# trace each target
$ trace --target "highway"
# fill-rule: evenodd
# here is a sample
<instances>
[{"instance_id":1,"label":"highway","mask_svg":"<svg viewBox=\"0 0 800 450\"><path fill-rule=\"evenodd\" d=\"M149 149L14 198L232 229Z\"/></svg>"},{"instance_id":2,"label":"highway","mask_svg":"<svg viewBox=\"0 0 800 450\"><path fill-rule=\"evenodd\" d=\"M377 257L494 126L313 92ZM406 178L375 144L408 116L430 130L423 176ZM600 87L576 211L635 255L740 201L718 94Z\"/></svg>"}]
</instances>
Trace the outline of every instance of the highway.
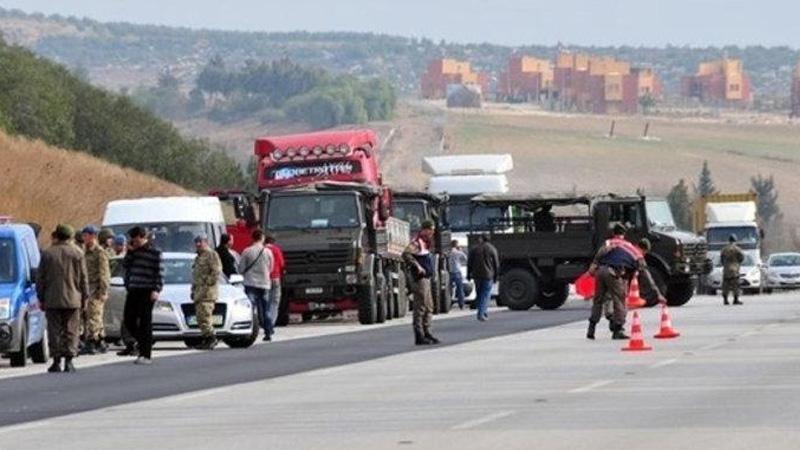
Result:
<instances>
[{"instance_id":1,"label":"highway","mask_svg":"<svg viewBox=\"0 0 800 450\"><path fill-rule=\"evenodd\" d=\"M596 342L584 339L587 304L573 299L561 311L496 312L482 325L469 316L439 317L434 326L446 345L421 349L411 345L410 326L402 324L287 340L244 350L219 349L209 353L174 352L156 359L153 367L137 367L127 360L80 368L76 375L31 374L0 379L0 442L15 442L14 449L65 448L219 448L224 446L297 449L492 448L515 449L646 448L793 449L800 448L800 301L795 294L744 297L745 306L723 307L717 298L699 297L683 308L672 309L674 325L683 336L670 342L651 339L658 329L658 310L642 311L646 338L653 352L621 353L622 342L612 341L605 327L599 328Z\"/></svg>"}]
</instances>

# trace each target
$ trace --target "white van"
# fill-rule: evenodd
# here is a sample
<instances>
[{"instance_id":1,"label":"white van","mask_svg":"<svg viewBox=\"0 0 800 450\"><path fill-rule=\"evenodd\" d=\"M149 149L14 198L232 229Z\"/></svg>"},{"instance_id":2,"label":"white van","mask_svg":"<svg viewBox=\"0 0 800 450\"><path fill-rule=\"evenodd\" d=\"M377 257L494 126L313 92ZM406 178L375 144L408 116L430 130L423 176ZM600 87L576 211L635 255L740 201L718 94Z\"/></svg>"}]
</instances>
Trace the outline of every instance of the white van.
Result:
<instances>
[{"instance_id":1,"label":"white van","mask_svg":"<svg viewBox=\"0 0 800 450\"><path fill-rule=\"evenodd\" d=\"M157 247L165 252L195 252L194 237L202 233L207 235L212 246L218 245L221 237L225 232L225 222L221 204L218 197L159 197L112 201L107 204L102 226L113 230L115 234L126 234L129 229L135 226L142 226L151 234Z\"/></svg>"}]
</instances>

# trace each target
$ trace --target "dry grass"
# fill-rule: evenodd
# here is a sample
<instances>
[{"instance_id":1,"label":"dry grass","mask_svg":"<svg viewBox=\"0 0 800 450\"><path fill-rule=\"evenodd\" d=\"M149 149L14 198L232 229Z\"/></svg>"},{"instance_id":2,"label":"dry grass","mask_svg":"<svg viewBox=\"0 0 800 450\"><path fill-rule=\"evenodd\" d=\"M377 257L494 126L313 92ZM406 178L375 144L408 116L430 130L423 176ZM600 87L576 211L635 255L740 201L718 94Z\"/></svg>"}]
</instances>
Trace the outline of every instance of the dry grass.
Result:
<instances>
[{"instance_id":1,"label":"dry grass","mask_svg":"<svg viewBox=\"0 0 800 450\"><path fill-rule=\"evenodd\" d=\"M164 195L183 195L189 192L178 186L138 172L113 165L85 154L50 147L39 141L32 141L22 138L9 136L0 131L0 206L0 214L13 216L16 220L39 223L46 230L51 230L59 222L71 223L76 227L91 223L99 224L107 201L117 199Z\"/></svg>"}]
</instances>

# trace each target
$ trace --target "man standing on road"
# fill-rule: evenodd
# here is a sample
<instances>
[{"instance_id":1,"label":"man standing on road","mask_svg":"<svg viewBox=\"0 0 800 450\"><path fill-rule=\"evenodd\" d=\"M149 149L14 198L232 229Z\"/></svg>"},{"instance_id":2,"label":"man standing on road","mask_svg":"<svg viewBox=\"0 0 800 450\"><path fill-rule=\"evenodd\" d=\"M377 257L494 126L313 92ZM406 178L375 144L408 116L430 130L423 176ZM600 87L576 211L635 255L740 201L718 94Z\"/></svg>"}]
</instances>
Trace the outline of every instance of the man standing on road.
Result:
<instances>
[{"instance_id":1,"label":"man standing on road","mask_svg":"<svg viewBox=\"0 0 800 450\"><path fill-rule=\"evenodd\" d=\"M213 323L213 311L218 298L218 288L219 278L222 274L222 264L217 253L209 248L207 235L197 235L194 240L197 252L193 265L193 281L191 291L191 297L194 304L197 323L201 333L201 343L195 348L207 350L213 350L217 343Z\"/></svg>"},{"instance_id":2,"label":"man standing on road","mask_svg":"<svg viewBox=\"0 0 800 450\"><path fill-rule=\"evenodd\" d=\"M263 341L270 341L273 333L272 319L270 317L270 308L269 293L271 286L271 275L273 264L272 252L264 246L264 231L257 229L252 232L252 244L243 251L239 264L239 272L244 278L245 293L257 309L259 321L264 332Z\"/></svg>"},{"instance_id":3,"label":"man standing on road","mask_svg":"<svg viewBox=\"0 0 800 450\"><path fill-rule=\"evenodd\" d=\"M116 253L113 248L114 242L114 234L112 229L106 228L102 228L97 235L97 240L99 245L102 250L104 250L109 258L114 257Z\"/></svg>"},{"instance_id":4,"label":"man standing on road","mask_svg":"<svg viewBox=\"0 0 800 450\"><path fill-rule=\"evenodd\" d=\"M231 248L233 244L233 236L224 233L220 238L220 244L215 250L218 255L222 265L222 271L225 277L229 279L231 275L238 273L236 268L237 264L237 258L233 253Z\"/></svg>"},{"instance_id":5,"label":"man standing on road","mask_svg":"<svg viewBox=\"0 0 800 450\"><path fill-rule=\"evenodd\" d=\"M265 240L267 244L267 248L271 251L273 258L273 262L271 274L271 287L269 291L270 312L269 316L271 320L273 334L274 329L280 310L280 303L282 298L282 294L281 290L282 280L285 270L285 259L281 247L277 245L275 236L271 234L267 234Z\"/></svg>"},{"instance_id":6,"label":"man standing on road","mask_svg":"<svg viewBox=\"0 0 800 450\"><path fill-rule=\"evenodd\" d=\"M499 256L497 250L489 241L489 237L485 235L481 235L478 239L478 243L470 250L468 260L468 279L475 280L476 290L476 301L478 302L477 313L477 317L479 321L484 321L488 320L488 308L494 284L498 281L499 271Z\"/></svg>"},{"instance_id":7,"label":"man standing on road","mask_svg":"<svg viewBox=\"0 0 800 450\"><path fill-rule=\"evenodd\" d=\"M104 308L107 300L110 283L110 269L108 255L97 240L98 232L96 227L89 225L82 230L84 245L84 256L87 273L89 293L89 298L85 311L85 344L81 353L91 355L98 351L102 353L106 353L104 326Z\"/></svg>"},{"instance_id":8,"label":"man standing on road","mask_svg":"<svg viewBox=\"0 0 800 450\"><path fill-rule=\"evenodd\" d=\"M450 252L448 256L450 283L450 289L455 290L455 294L459 308L463 310L465 305L464 282L461 269L467 265L467 256L461 249L458 240L452 240Z\"/></svg>"},{"instance_id":9,"label":"man standing on road","mask_svg":"<svg viewBox=\"0 0 800 450\"><path fill-rule=\"evenodd\" d=\"M733 305L742 305L743 303L739 300L740 292L740 271L741 265L744 260L744 254L737 244L737 238L734 234L729 236L729 244L722 249L720 254L721 262L723 269L722 293L724 305L729 305L728 297L733 292Z\"/></svg>"},{"instance_id":10,"label":"man standing on road","mask_svg":"<svg viewBox=\"0 0 800 450\"><path fill-rule=\"evenodd\" d=\"M147 231L139 225L129 230L130 247L123 261L125 272L124 282L127 292L124 310L124 324L130 334L135 338L138 349L138 357L134 363L149 366L152 362L152 312L154 303L158 301L163 285L163 267L161 259L161 251L154 246L147 238ZM117 354L134 355L133 347L129 345L125 351Z\"/></svg>"},{"instance_id":11,"label":"man standing on road","mask_svg":"<svg viewBox=\"0 0 800 450\"><path fill-rule=\"evenodd\" d=\"M71 226L62 224L57 226L53 234L53 245L42 252L36 286L41 305L46 312L50 353L54 361L47 371L53 373L62 371L61 362L64 358L63 372L75 372L72 360L77 355L81 312L89 296L86 273L86 268L82 252L69 242L75 233Z\"/></svg>"},{"instance_id":12,"label":"man standing on road","mask_svg":"<svg viewBox=\"0 0 800 450\"><path fill-rule=\"evenodd\" d=\"M436 344L440 342L430 331L432 319L433 303L432 295L431 278L434 272L433 256L430 251L435 230L433 221L427 220L421 224L421 228L418 234L410 243L404 251L403 256L405 263L410 290L413 296L413 328L415 336L415 345L427 345Z\"/></svg>"}]
</instances>

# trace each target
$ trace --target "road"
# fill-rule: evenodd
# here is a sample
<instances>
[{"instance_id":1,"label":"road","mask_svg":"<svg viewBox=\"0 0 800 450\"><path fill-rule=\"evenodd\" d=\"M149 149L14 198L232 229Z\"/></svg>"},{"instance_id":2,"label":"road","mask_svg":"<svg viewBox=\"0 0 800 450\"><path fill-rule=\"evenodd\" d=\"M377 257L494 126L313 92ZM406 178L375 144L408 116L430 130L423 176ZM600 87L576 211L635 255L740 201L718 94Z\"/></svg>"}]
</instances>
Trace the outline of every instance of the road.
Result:
<instances>
[{"instance_id":1,"label":"road","mask_svg":"<svg viewBox=\"0 0 800 450\"><path fill-rule=\"evenodd\" d=\"M800 316L800 301L795 294L745 297L745 306L724 308L718 299L699 297L683 308L672 309L674 325L683 334L678 340L658 341L649 337L658 329L658 310L643 310L644 328L652 353L621 353L622 343L610 340L605 328L594 342L584 339L586 305L574 300L560 311L498 312L484 325L469 317L440 318L435 324L446 345L425 349L413 348L407 324L280 342L242 351L230 350L162 357L151 367L137 367L128 361L85 368L75 375L30 375L0 380L0 424L0 442L16 442L13 448L140 448L155 445L165 448L214 448L234 444L238 447L303 449L478 448L528 449L533 448L634 448L667 449L694 446L724 449L800 448Z\"/></svg>"}]
</instances>

